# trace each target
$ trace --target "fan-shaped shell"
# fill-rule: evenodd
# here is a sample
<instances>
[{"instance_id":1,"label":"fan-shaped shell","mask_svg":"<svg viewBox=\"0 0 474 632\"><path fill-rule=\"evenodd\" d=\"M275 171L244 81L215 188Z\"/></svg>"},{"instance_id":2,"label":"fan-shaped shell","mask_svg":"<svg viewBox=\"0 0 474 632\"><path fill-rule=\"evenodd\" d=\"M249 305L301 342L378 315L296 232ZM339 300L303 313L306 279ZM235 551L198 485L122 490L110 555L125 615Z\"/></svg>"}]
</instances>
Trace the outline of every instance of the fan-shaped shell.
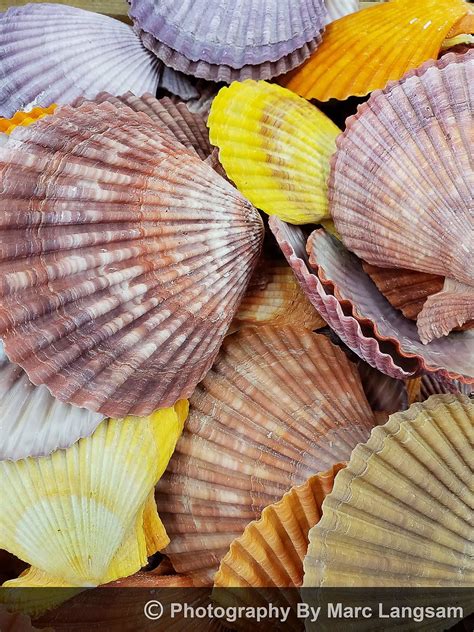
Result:
<instances>
[{"instance_id":1,"label":"fan-shaped shell","mask_svg":"<svg viewBox=\"0 0 474 632\"><path fill-rule=\"evenodd\" d=\"M0 341L0 460L16 460L32 456L45 456L59 448L67 448L81 438L92 434L102 419L102 415L68 405L53 398L45 386L34 387L22 369L18 366L10 363L5 356L2 343Z\"/></svg>"},{"instance_id":2,"label":"fan-shaped shell","mask_svg":"<svg viewBox=\"0 0 474 632\"><path fill-rule=\"evenodd\" d=\"M248 523L259 516L265 506L280 499L291 486L301 484L311 475L347 458L355 445L367 436L376 422L364 396L356 370L343 353L324 336L291 327L277 328L268 326L244 329L226 338L214 366L193 394L189 419L167 472L157 487L156 501L171 541L165 551L178 572L196 576L199 581L212 582L213 574L232 541L241 534Z\"/></svg>"},{"instance_id":3,"label":"fan-shaped shell","mask_svg":"<svg viewBox=\"0 0 474 632\"><path fill-rule=\"evenodd\" d=\"M4 489L0 501L0 546L32 564L32 568L19 578L5 583L7 587L36 586L92 586L132 574L145 565L148 556L165 546L169 540L156 512L156 506L151 491L166 467L184 424L188 409L187 401L180 401L173 408L161 410L144 419L129 417L124 420L107 420L100 424L92 436L79 441L65 451L60 450L45 458L30 458L15 462L0 462L0 474Z\"/></svg>"},{"instance_id":4,"label":"fan-shaped shell","mask_svg":"<svg viewBox=\"0 0 474 632\"><path fill-rule=\"evenodd\" d=\"M258 259L263 233L262 221L256 210L190 150L168 138L148 115L106 104L85 104L77 109L65 107L31 127L15 129L7 146L0 147L2 247L0 269L0 331L8 358L22 366L33 383L44 383L57 398L109 415L146 414L189 395L211 365Z\"/></svg>"},{"instance_id":5,"label":"fan-shaped shell","mask_svg":"<svg viewBox=\"0 0 474 632\"><path fill-rule=\"evenodd\" d=\"M347 123L346 131L337 139L338 150L334 156L329 187L331 215L345 245L370 264L394 268L404 268L448 277L469 285L474 285L474 258L468 254L474 252L473 176L470 146L474 137L472 113L474 106L474 93L471 88L474 69L474 52L461 56L449 55L436 62L431 62L371 97Z\"/></svg>"},{"instance_id":6,"label":"fan-shaped shell","mask_svg":"<svg viewBox=\"0 0 474 632\"><path fill-rule=\"evenodd\" d=\"M147 91L156 92L159 76L159 62L142 44L130 26L112 18L65 5L41 3L10 8L0 16L0 45L2 52L0 63L0 114L9 117L19 110L29 109L36 105L48 107L53 103L68 104L80 95L92 99L99 91L106 90L114 94L120 94L128 90L140 95Z\"/></svg>"},{"instance_id":7,"label":"fan-shaped shell","mask_svg":"<svg viewBox=\"0 0 474 632\"><path fill-rule=\"evenodd\" d=\"M425 344L432 340L446 335L456 328L470 329L474 327L474 285L466 285L453 280L446 278L441 291L428 297L417 319L417 326L420 338Z\"/></svg>"},{"instance_id":8,"label":"fan-shaped shell","mask_svg":"<svg viewBox=\"0 0 474 632\"><path fill-rule=\"evenodd\" d=\"M337 475L332 493L324 500L322 518L310 532L308 553L304 563L304 587L337 586L417 587L440 586L471 586L474 579L473 510L474 464L472 446L474 435L474 403L462 395L433 396L423 404L414 404L407 412L394 414L385 426L374 429L367 443L356 448L347 467Z\"/></svg>"},{"instance_id":9,"label":"fan-shaped shell","mask_svg":"<svg viewBox=\"0 0 474 632\"><path fill-rule=\"evenodd\" d=\"M296 224L316 222L329 217L327 194L327 180L329 175L330 159L335 150L335 140L340 131L322 112L300 97L276 85L263 82L245 81L220 90L213 102L208 122L211 143L219 147L219 158L228 176L242 193L256 206L267 213Z\"/></svg>"},{"instance_id":10,"label":"fan-shaped shell","mask_svg":"<svg viewBox=\"0 0 474 632\"><path fill-rule=\"evenodd\" d=\"M194 149L201 159L205 159L210 155L212 150L209 139L209 134L203 117L195 113L191 113L184 102L175 103L168 97L157 99L148 92L139 97L130 92L117 97L103 91L95 97L92 101L96 103L110 102L116 107L128 107L137 112L144 112L159 125L167 129L172 136L183 145L189 149ZM78 107L86 100L80 97L74 105Z\"/></svg>"},{"instance_id":11,"label":"fan-shaped shell","mask_svg":"<svg viewBox=\"0 0 474 632\"><path fill-rule=\"evenodd\" d=\"M321 230L314 231L307 245L302 229L284 223L276 217L271 217L270 226L305 293L318 311L344 342L365 361L387 375L402 379L428 371L439 372L445 377L462 380L469 383L474 382L474 336L472 331L454 334L426 345L420 342L415 323L406 319L389 304L363 270L360 261L337 240ZM310 266L315 270L316 274L310 273ZM306 246L310 255L306 256Z\"/></svg>"},{"instance_id":12,"label":"fan-shaped shell","mask_svg":"<svg viewBox=\"0 0 474 632\"><path fill-rule=\"evenodd\" d=\"M146 46L155 52L162 61L180 71L213 80L230 80L242 78L239 73L251 71L265 64L275 66L281 59L289 60L285 67L290 70L298 58L293 54L320 42L326 16L323 0L300 0L293 2L286 0L277 4L273 2L248 0L215 0L208 2L201 0L186 0L178 4L171 0L160 1L152 0L130 0L130 15Z\"/></svg>"},{"instance_id":13,"label":"fan-shaped shell","mask_svg":"<svg viewBox=\"0 0 474 632\"><path fill-rule=\"evenodd\" d=\"M250 281L249 285L233 321L233 326L238 327L245 325L261 325L270 324L276 326L290 325L303 327L309 330L314 330L325 326L325 322L311 304L297 282L291 269L285 261L263 258Z\"/></svg>"},{"instance_id":14,"label":"fan-shaped shell","mask_svg":"<svg viewBox=\"0 0 474 632\"><path fill-rule=\"evenodd\" d=\"M249 523L243 534L231 544L229 551L223 559L214 580L214 588L256 587L272 587L281 588L301 586L303 581L303 561L307 552L309 531L320 519L323 500L332 490L336 473L345 466L339 463L327 471L313 476L301 485L292 488L278 502L268 506L263 510L260 519ZM234 597L238 600L238 591Z\"/></svg>"},{"instance_id":15,"label":"fan-shaped shell","mask_svg":"<svg viewBox=\"0 0 474 632\"><path fill-rule=\"evenodd\" d=\"M389 81L401 78L406 72L419 66L427 60L436 58L443 42L454 24L469 12L469 5L462 0L397 0L374 6L346 16L328 25L322 43L306 63L281 80L281 84L306 98L327 101L333 98L343 100L351 96L363 96L375 90L384 88Z\"/></svg>"}]
</instances>

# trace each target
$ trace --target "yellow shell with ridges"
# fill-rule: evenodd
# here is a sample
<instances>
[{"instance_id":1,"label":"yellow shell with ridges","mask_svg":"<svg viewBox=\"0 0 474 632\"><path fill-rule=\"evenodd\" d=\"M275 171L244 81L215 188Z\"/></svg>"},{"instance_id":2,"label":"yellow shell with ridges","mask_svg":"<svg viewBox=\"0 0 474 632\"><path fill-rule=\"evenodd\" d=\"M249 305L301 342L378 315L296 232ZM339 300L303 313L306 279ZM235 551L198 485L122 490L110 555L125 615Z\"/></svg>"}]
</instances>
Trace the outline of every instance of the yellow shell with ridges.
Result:
<instances>
[{"instance_id":1,"label":"yellow shell with ridges","mask_svg":"<svg viewBox=\"0 0 474 632\"><path fill-rule=\"evenodd\" d=\"M133 574L146 564L147 557L168 544L169 539L157 513L154 497L154 486L164 472L184 425L188 410L188 401L182 400L171 408L159 410L145 418L129 417L123 420L109 419L100 424L92 436L82 439L67 450L59 450L47 457L0 463L0 476L4 487L0 500L0 546L31 564L32 568L19 578L5 583L9 587L34 586L94 586Z\"/></svg>"},{"instance_id":2,"label":"yellow shell with ridges","mask_svg":"<svg viewBox=\"0 0 474 632\"><path fill-rule=\"evenodd\" d=\"M18 126L27 126L46 116L53 114L56 108L56 104L53 104L46 108L38 107L33 108L32 110L27 112L19 111L11 118L0 118L0 133L4 133L8 135Z\"/></svg>"},{"instance_id":3,"label":"yellow shell with ridges","mask_svg":"<svg viewBox=\"0 0 474 632\"><path fill-rule=\"evenodd\" d=\"M222 88L213 102L208 122L211 143L219 147L219 158L228 176L242 193L257 207L270 215L276 215L285 221L295 224L315 223L329 218L327 195L327 183L330 167L330 158L335 151L335 140L340 131L330 119L307 101L279 86L261 81L248 80L242 83L233 83L230 87Z\"/></svg>"}]
</instances>

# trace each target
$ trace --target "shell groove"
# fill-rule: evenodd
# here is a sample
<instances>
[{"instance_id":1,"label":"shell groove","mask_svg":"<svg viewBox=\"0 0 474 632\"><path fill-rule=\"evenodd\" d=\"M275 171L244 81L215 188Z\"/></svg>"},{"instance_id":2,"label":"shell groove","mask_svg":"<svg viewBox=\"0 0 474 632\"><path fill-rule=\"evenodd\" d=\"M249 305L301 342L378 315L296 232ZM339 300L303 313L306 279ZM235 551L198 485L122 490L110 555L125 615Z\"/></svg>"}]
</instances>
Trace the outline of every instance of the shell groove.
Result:
<instances>
[{"instance_id":1,"label":"shell groove","mask_svg":"<svg viewBox=\"0 0 474 632\"><path fill-rule=\"evenodd\" d=\"M6 146L0 147L2 248L0 260L0 330L9 359L21 365L33 383L44 384L61 400L118 418L130 413L144 415L189 395L212 363L257 262L263 238L263 225L258 212L194 153L164 134L149 116L105 103L59 108L56 113L27 128L16 128Z\"/></svg>"},{"instance_id":2,"label":"shell groove","mask_svg":"<svg viewBox=\"0 0 474 632\"><path fill-rule=\"evenodd\" d=\"M0 45L2 52L0 63L0 115L9 117L19 110L29 109L35 105L47 107L53 103L66 104L81 96L92 98L103 89L118 95L128 90L138 94L148 91L155 93L158 85L160 65L158 60L144 47L129 25L106 16L63 5L42 3L10 8L0 16Z\"/></svg>"},{"instance_id":3,"label":"shell groove","mask_svg":"<svg viewBox=\"0 0 474 632\"><path fill-rule=\"evenodd\" d=\"M364 395L356 369L341 351L325 337L300 328L263 326L256 328L246 328L226 338L214 366L192 396L190 414L185 430L167 471L157 487L156 501L171 541L165 552L178 572L192 575L209 584L219 563L233 540L240 535L251 520L258 518L265 506L279 500L291 486L303 483L310 476L348 458L354 445L364 440L376 422Z\"/></svg>"},{"instance_id":4,"label":"shell groove","mask_svg":"<svg viewBox=\"0 0 474 632\"><path fill-rule=\"evenodd\" d=\"M472 586L474 575L472 530L474 501L473 482L474 403L464 396L445 395L432 397L422 404L414 404L408 411L393 415L385 426L374 429L367 443L355 449L347 466L337 477L333 490L324 502L322 519L310 532L308 553L305 559L304 587L337 586L388 586L393 587Z\"/></svg>"}]
</instances>

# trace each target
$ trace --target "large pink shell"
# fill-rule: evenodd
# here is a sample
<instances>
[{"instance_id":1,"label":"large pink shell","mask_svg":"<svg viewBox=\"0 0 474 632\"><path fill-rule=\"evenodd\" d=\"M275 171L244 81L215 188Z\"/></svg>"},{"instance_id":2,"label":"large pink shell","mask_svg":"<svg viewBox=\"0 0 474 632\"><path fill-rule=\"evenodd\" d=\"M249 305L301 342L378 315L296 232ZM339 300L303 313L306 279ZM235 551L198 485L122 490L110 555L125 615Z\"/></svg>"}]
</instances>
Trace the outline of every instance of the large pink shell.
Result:
<instances>
[{"instance_id":1,"label":"large pink shell","mask_svg":"<svg viewBox=\"0 0 474 632\"><path fill-rule=\"evenodd\" d=\"M360 261L337 241L322 230L315 231L308 245L311 255L311 265L318 273L310 272L310 261L306 253L306 238L300 228L286 224L273 216L270 220L270 226L305 292L318 311L345 343L365 361L387 375L400 379L430 371L439 372L446 377L474 383L474 335L472 331L452 334L447 338L423 345L419 339L415 323L405 318L388 303L362 268Z\"/></svg>"},{"instance_id":2,"label":"large pink shell","mask_svg":"<svg viewBox=\"0 0 474 632\"><path fill-rule=\"evenodd\" d=\"M298 51L312 48L320 41L327 15L323 0L266 0L183 0L179 2L172 0L130 0L130 15L146 46L152 50L166 63L179 70L205 78L230 81L231 77L219 74L219 68L226 69L225 73L246 68L254 68L278 62L284 58L288 60ZM295 66L290 64L288 69Z\"/></svg>"},{"instance_id":3,"label":"large pink shell","mask_svg":"<svg viewBox=\"0 0 474 632\"><path fill-rule=\"evenodd\" d=\"M177 571L195 576L197 581L209 583L233 539L239 536L251 520L257 519L265 506L280 499L290 487L303 483L311 475L347 459L355 445L368 436L376 421L364 395L356 367L348 360L343 351L332 344L326 336L312 333L302 328L262 326L245 328L226 338L213 367L191 397L189 416L167 471L158 484L156 496L158 510L172 543L165 550Z\"/></svg>"},{"instance_id":4,"label":"large pink shell","mask_svg":"<svg viewBox=\"0 0 474 632\"><path fill-rule=\"evenodd\" d=\"M48 117L27 128L17 128L0 152L1 193L0 330L8 357L23 367L34 384L45 384L57 398L118 418L131 413L142 416L190 395L212 363L257 262L263 237L263 224L257 211L231 186L191 151L170 138L149 116L105 103L59 108L54 116Z\"/></svg>"},{"instance_id":5,"label":"large pink shell","mask_svg":"<svg viewBox=\"0 0 474 632\"><path fill-rule=\"evenodd\" d=\"M329 187L330 211L345 246L370 264L393 268L406 268L451 278L469 285L474 285L474 199L472 159L474 92L474 50L464 55L447 55L437 62L431 61L380 91L374 92L369 99L347 123L346 130L337 140L338 149L333 158Z\"/></svg>"},{"instance_id":6,"label":"large pink shell","mask_svg":"<svg viewBox=\"0 0 474 632\"><path fill-rule=\"evenodd\" d=\"M149 91L155 94L160 74L160 63L142 44L130 26L112 18L76 8L57 4L30 4L23 7L12 7L0 16L0 116L12 117L18 110L24 110L37 105L46 107L53 103L68 104L80 95L91 99L100 91L106 90L114 94L120 94L128 90L140 94Z\"/></svg>"}]
</instances>

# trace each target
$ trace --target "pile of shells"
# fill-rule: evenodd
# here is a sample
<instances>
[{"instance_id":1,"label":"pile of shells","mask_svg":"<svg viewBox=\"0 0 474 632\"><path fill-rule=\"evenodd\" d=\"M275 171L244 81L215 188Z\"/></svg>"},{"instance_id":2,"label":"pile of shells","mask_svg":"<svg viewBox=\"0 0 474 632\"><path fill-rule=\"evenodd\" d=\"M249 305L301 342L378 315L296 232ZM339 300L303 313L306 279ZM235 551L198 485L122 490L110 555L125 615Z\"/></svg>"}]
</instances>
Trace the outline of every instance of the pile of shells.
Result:
<instances>
[{"instance_id":1,"label":"pile of shells","mask_svg":"<svg viewBox=\"0 0 474 632\"><path fill-rule=\"evenodd\" d=\"M474 172L472 164L474 92L473 11L465 0L393 0L362 9L352 0L238 0L130 0L128 22L64 5L36 3L9 9L0 15L0 481L0 629L142 630L143 608L125 596L104 612L92 586L172 588L167 599L179 599L180 588L196 589L195 603L247 604L244 587L288 605L287 588L338 587L462 587L474 584L474 399ZM223 630L221 623L208 619L195 624L198 630ZM20 587L64 590L17 592ZM295 619L287 629L303 629Z\"/></svg>"}]
</instances>

